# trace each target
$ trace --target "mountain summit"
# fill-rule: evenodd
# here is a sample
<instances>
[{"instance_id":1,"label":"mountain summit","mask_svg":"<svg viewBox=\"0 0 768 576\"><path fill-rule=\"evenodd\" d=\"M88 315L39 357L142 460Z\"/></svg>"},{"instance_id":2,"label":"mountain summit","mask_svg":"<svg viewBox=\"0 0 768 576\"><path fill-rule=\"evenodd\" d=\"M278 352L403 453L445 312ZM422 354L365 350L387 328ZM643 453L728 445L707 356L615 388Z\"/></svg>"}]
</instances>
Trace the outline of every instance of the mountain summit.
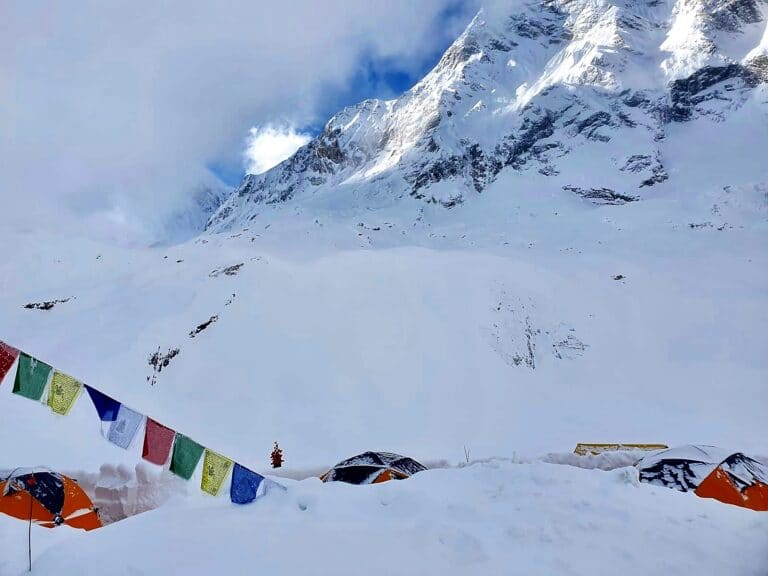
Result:
<instances>
[{"instance_id":1,"label":"mountain summit","mask_svg":"<svg viewBox=\"0 0 768 576\"><path fill-rule=\"evenodd\" d=\"M651 188L674 179L675 169L665 143L670 131L689 132L693 144L697 132L686 127L698 122L727 123L732 113L751 100L766 113L766 82L768 78L768 3L759 0L545 0L537 2L514 2L512 8L481 10L426 77L396 100L368 100L344 109L329 121L320 135L284 162L262 175L247 175L230 198L209 220L208 229L216 232L245 224L267 205L312 197L336 204L352 197L362 204L373 205L409 197L449 208L474 199L503 171L535 172L541 180L600 204L619 204L641 199Z\"/></svg>"}]
</instances>

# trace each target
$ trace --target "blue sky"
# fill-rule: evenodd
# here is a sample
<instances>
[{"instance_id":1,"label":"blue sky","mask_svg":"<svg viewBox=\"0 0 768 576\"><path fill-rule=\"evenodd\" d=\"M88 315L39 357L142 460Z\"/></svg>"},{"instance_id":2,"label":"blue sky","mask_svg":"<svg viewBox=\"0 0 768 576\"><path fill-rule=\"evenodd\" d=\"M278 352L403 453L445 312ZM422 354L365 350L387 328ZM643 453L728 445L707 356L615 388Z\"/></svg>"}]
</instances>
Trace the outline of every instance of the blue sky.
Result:
<instances>
[{"instance_id":1,"label":"blue sky","mask_svg":"<svg viewBox=\"0 0 768 576\"><path fill-rule=\"evenodd\" d=\"M336 113L345 107L372 98L390 99L396 97L409 89L423 77L438 61L444 49L437 49L419 68L406 67L403 62L366 55L360 62L355 73L350 79L347 85L341 88L327 88L327 93L323 95L322 102L315 122L295 127L298 132L315 136L321 132L326 122ZM213 173L227 185L234 186L243 178L244 171L238 158L230 158L224 163L211 162L209 167ZM269 122L270 118L263 121Z\"/></svg>"},{"instance_id":2,"label":"blue sky","mask_svg":"<svg viewBox=\"0 0 768 576\"><path fill-rule=\"evenodd\" d=\"M440 39L426 53L420 54L418 58L410 58L382 57L369 51L361 56L350 78L342 85L327 86L319 100L319 105L315 120L311 123L294 126L297 132L314 136L321 132L325 124L332 116L345 107L371 98L388 99L395 98L412 87L428 72L433 68L467 22L470 14L467 10L471 3L458 0L451 2L441 10L434 22L435 33L432 37ZM235 159L228 158L225 162L209 162L208 167L216 176L229 186L235 186L243 177L244 171ZM272 119L255 119L255 123L270 123Z\"/></svg>"},{"instance_id":3,"label":"blue sky","mask_svg":"<svg viewBox=\"0 0 768 576\"><path fill-rule=\"evenodd\" d=\"M479 0L324 0L320 11L316 0L265 1L231 0L225 9L204 0L130 1L101 2L86 0L77 3L17 2L5 17L0 43L0 75L13 90L0 91L0 118L10 133L0 140L0 156L6 161L0 179L3 204L18 217L10 219L14 226L60 225L63 220L80 229L104 231L105 235L150 243L173 214L191 204L194 192L211 179L211 170L233 185L245 170L251 127L282 126L314 135L337 110L367 98L391 98L405 91L431 68L473 15ZM41 187L40 174L49 175Z\"/></svg>"}]
</instances>

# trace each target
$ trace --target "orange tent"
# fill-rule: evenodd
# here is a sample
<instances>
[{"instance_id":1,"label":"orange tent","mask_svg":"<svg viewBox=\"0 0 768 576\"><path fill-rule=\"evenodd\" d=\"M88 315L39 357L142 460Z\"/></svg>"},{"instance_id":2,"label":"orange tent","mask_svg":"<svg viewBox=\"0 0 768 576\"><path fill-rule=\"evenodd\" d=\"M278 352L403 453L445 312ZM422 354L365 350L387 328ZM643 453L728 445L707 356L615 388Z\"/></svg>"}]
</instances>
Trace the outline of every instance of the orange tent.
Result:
<instances>
[{"instance_id":1,"label":"orange tent","mask_svg":"<svg viewBox=\"0 0 768 576\"><path fill-rule=\"evenodd\" d=\"M768 466L748 457L741 453L734 453L710 446L691 445L661 451L645 457L637 464L640 481L672 488L685 492L691 491L701 497L715 499L722 502L761 511L768 511Z\"/></svg>"},{"instance_id":2,"label":"orange tent","mask_svg":"<svg viewBox=\"0 0 768 576\"><path fill-rule=\"evenodd\" d=\"M722 462L700 483L695 492L699 497L713 498L722 502L752 509L758 511L768 511L768 467L740 453L736 453L730 456Z\"/></svg>"},{"instance_id":3,"label":"orange tent","mask_svg":"<svg viewBox=\"0 0 768 576\"><path fill-rule=\"evenodd\" d=\"M64 524L78 529L91 530L102 526L97 511L92 502L75 480L43 468L35 469L17 469L0 482L0 512L22 520L29 520L41 526L51 528Z\"/></svg>"}]
</instances>

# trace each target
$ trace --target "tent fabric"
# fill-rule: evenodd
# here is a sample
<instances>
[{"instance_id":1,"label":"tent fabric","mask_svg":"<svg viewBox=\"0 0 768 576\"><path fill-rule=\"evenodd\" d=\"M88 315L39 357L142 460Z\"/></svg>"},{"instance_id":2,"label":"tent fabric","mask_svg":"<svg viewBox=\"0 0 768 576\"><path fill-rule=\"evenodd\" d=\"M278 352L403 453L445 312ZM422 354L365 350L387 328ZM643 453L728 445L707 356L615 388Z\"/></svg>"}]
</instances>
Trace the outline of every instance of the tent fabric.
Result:
<instances>
[{"instance_id":1,"label":"tent fabric","mask_svg":"<svg viewBox=\"0 0 768 576\"><path fill-rule=\"evenodd\" d=\"M373 484L398 479L405 479L416 473L426 470L424 466L413 459L392 453L384 452L366 452L338 463L321 477L324 482L339 481L354 484Z\"/></svg>"},{"instance_id":2,"label":"tent fabric","mask_svg":"<svg viewBox=\"0 0 768 576\"><path fill-rule=\"evenodd\" d=\"M52 371L52 367L30 356L23 352L20 352L16 376L13 389L14 393L32 400L39 401L42 397Z\"/></svg>"},{"instance_id":3,"label":"tent fabric","mask_svg":"<svg viewBox=\"0 0 768 576\"><path fill-rule=\"evenodd\" d=\"M204 447L186 436L177 433L175 439L170 467L170 471L183 479L188 480L191 478L204 451Z\"/></svg>"},{"instance_id":4,"label":"tent fabric","mask_svg":"<svg viewBox=\"0 0 768 576\"><path fill-rule=\"evenodd\" d=\"M233 464L232 460L214 452L208 449L205 449L203 472L201 483L201 489L209 494L213 496L217 496Z\"/></svg>"},{"instance_id":5,"label":"tent fabric","mask_svg":"<svg viewBox=\"0 0 768 576\"><path fill-rule=\"evenodd\" d=\"M651 484L675 488L684 492L695 490L699 485L714 469L717 464L683 460L671 459L660 461L652 466L640 468L639 475L641 481Z\"/></svg>"},{"instance_id":6,"label":"tent fabric","mask_svg":"<svg viewBox=\"0 0 768 576\"><path fill-rule=\"evenodd\" d=\"M733 479L733 483L740 489L744 489L756 483L768 484L768 466L748 457L741 453L735 453L721 463L720 467Z\"/></svg>"},{"instance_id":7,"label":"tent fabric","mask_svg":"<svg viewBox=\"0 0 768 576\"><path fill-rule=\"evenodd\" d=\"M8 373L19 355L19 350L11 346L0 340L0 385Z\"/></svg>"},{"instance_id":8,"label":"tent fabric","mask_svg":"<svg viewBox=\"0 0 768 576\"><path fill-rule=\"evenodd\" d=\"M141 414L129 408L124 405L120 405L116 418L110 425L107 434L107 439L112 443L124 449L128 449L131 445L145 417Z\"/></svg>"},{"instance_id":9,"label":"tent fabric","mask_svg":"<svg viewBox=\"0 0 768 576\"><path fill-rule=\"evenodd\" d=\"M112 422L116 420L121 404L117 401L95 389L88 385L84 385L102 422Z\"/></svg>"},{"instance_id":10,"label":"tent fabric","mask_svg":"<svg viewBox=\"0 0 768 576\"><path fill-rule=\"evenodd\" d=\"M424 466L411 458L402 456L398 454L386 452L377 452L369 451L350 458L338 463L334 468L361 465L388 466L402 471L411 475L427 469Z\"/></svg>"},{"instance_id":11,"label":"tent fabric","mask_svg":"<svg viewBox=\"0 0 768 576\"><path fill-rule=\"evenodd\" d=\"M701 483L730 453L721 449L711 446L689 445L660 451L649 455L642 459L637 465L640 480L647 483L674 488L684 492L695 490Z\"/></svg>"},{"instance_id":12,"label":"tent fabric","mask_svg":"<svg viewBox=\"0 0 768 576\"><path fill-rule=\"evenodd\" d=\"M5 497L9 496L17 492L26 491L50 513L56 515L60 513L64 503L64 492L63 479L60 475L48 472L33 473L13 476L7 480L1 496Z\"/></svg>"},{"instance_id":13,"label":"tent fabric","mask_svg":"<svg viewBox=\"0 0 768 576\"><path fill-rule=\"evenodd\" d=\"M99 516L92 502L75 480L68 477L51 471L37 469L33 471L17 471L0 481L0 512L22 520L30 519L40 526L51 528L61 525L67 525L78 529L91 530L102 526Z\"/></svg>"},{"instance_id":14,"label":"tent fabric","mask_svg":"<svg viewBox=\"0 0 768 576\"><path fill-rule=\"evenodd\" d=\"M718 464L730 456L733 452L722 449L718 447L706 445L682 445L684 446L675 447L654 452L643 457L640 464L645 467L651 466L656 463L663 460L685 460L705 463Z\"/></svg>"},{"instance_id":15,"label":"tent fabric","mask_svg":"<svg viewBox=\"0 0 768 576\"><path fill-rule=\"evenodd\" d=\"M768 467L740 453L735 453L718 465L701 483L695 491L698 496L708 498L713 498L722 502L752 509L758 511L768 511Z\"/></svg>"},{"instance_id":16,"label":"tent fabric","mask_svg":"<svg viewBox=\"0 0 768 576\"><path fill-rule=\"evenodd\" d=\"M388 470L380 466L368 466L360 465L358 466L353 466L334 468L332 471L328 481L338 481L353 484L368 484L377 483L378 477L384 472Z\"/></svg>"},{"instance_id":17,"label":"tent fabric","mask_svg":"<svg viewBox=\"0 0 768 576\"><path fill-rule=\"evenodd\" d=\"M716 499L723 502L757 510L768 510L768 467L740 453L733 453L709 446L684 446L649 455L638 463L640 481L672 488L685 492L693 491L697 496Z\"/></svg>"},{"instance_id":18,"label":"tent fabric","mask_svg":"<svg viewBox=\"0 0 768 576\"><path fill-rule=\"evenodd\" d=\"M265 478L259 474L237 463L234 464L230 492L230 498L232 503L239 504L247 504L252 502L256 499L258 490L260 485Z\"/></svg>"},{"instance_id":19,"label":"tent fabric","mask_svg":"<svg viewBox=\"0 0 768 576\"><path fill-rule=\"evenodd\" d=\"M82 390L82 384L73 378L56 370L54 373L48 398L48 405L54 413L62 415L67 415L78 398Z\"/></svg>"},{"instance_id":20,"label":"tent fabric","mask_svg":"<svg viewBox=\"0 0 768 576\"><path fill-rule=\"evenodd\" d=\"M142 456L147 461L160 466L165 465L171 452L176 434L173 430L161 424L150 418L147 418Z\"/></svg>"}]
</instances>

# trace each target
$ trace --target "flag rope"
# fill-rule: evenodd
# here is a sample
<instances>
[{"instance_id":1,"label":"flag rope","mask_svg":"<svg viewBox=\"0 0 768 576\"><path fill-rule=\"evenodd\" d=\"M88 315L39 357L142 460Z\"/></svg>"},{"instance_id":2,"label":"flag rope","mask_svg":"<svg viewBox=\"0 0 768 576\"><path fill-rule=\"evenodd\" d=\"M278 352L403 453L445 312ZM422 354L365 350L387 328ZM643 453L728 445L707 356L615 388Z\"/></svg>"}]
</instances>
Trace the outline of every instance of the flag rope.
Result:
<instances>
[{"instance_id":1,"label":"flag rope","mask_svg":"<svg viewBox=\"0 0 768 576\"><path fill-rule=\"evenodd\" d=\"M266 491L273 486L285 490L284 486L265 477L176 431L112 398L92 386L76 380L40 361L35 357L0 341L0 360L4 361L0 367L0 385L15 361L18 367L12 393L40 402L45 390L52 386L54 378L58 387L56 397L51 396L46 403L53 413L66 415L81 396L80 389L84 388L88 393L101 421L109 423L105 436L112 444L127 449L131 446L143 423L146 441L142 458L158 466L157 461L146 457L147 436L150 422L173 433L173 453L170 471L187 480L191 478L204 454L206 460L201 481L201 490L215 496L227 476L231 476L230 498L233 503L246 504L256 500L256 489L263 483ZM36 374L38 364L42 367L43 373ZM178 443L182 452L176 455ZM176 470L174 470L174 457L176 461ZM66 393L64 400L59 398Z\"/></svg>"}]
</instances>

